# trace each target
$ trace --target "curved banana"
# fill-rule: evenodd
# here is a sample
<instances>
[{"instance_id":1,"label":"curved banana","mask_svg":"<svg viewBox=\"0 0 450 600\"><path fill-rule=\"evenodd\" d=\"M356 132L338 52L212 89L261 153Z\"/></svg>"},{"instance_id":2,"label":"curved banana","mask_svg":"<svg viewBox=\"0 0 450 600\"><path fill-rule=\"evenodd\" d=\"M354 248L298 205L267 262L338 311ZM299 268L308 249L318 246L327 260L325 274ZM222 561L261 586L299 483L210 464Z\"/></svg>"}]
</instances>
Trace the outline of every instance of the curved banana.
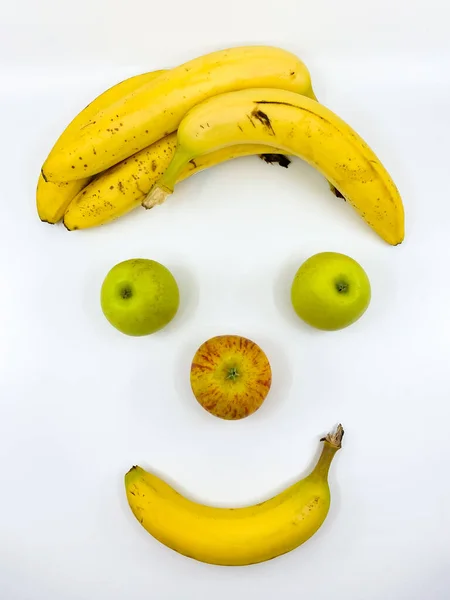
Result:
<instances>
[{"instance_id":1,"label":"curved banana","mask_svg":"<svg viewBox=\"0 0 450 600\"><path fill-rule=\"evenodd\" d=\"M169 167L142 205L148 208L160 203L171 193L181 171L190 160L195 160L202 155L230 145L249 143L261 143L276 146L278 151L298 156L320 171L329 180L379 236L392 245L400 244L404 237L404 213L402 201L398 191L385 168L363 139L346 123L331 111L314 100L289 91L269 89L250 89L229 93L209 99L192 109L179 125L176 152Z\"/></svg>"},{"instance_id":2,"label":"curved banana","mask_svg":"<svg viewBox=\"0 0 450 600\"><path fill-rule=\"evenodd\" d=\"M84 128L80 137L58 145L58 150L49 157L42 168L48 181L63 181L83 178L101 172L134 154L177 129L179 123L188 110L206 98L229 91L251 87L262 87L288 89L314 97L309 72L303 63L293 54L275 47L249 46L228 49L202 56L171 70L108 108L97 113Z\"/></svg>"},{"instance_id":3,"label":"curved banana","mask_svg":"<svg viewBox=\"0 0 450 600\"><path fill-rule=\"evenodd\" d=\"M243 508L218 508L202 505L183 497L161 479L139 467L133 467L125 476L126 495L131 509L136 518L149 533L165 545L182 554L200 561L213 564L234 566L251 564L269 560L294 549L314 535L326 518L330 504L330 493L327 478L330 465L335 454L340 447L344 431L340 424L335 433L323 437L324 444L321 455L315 467L309 475L269 500L256 505Z\"/></svg>"},{"instance_id":4,"label":"curved banana","mask_svg":"<svg viewBox=\"0 0 450 600\"><path fill-rule=\"evenodd\" d=\"M60 136L49 155L48 160L54 155L58 153L58 148L79 136L83 128L97 112L108 107L166 71L160 70L135 76L121 82L107 90L97 97L74 118ZM67 207L72 200L89 182L93 178L89 177L73 181L52 182L45 180L41 171L37 185L36 198L38 215L42 221L54 224L61 220Z\"/></svg>"},{"instance_id":5,"label":"curved banana","mask_svg":"<svg viewBox=\"0 0 450 600\"><path fill-rule=\"evenodd\" d=\"M64 216L64 224L68 230L84 229L101 225L114 220L140 205L157 179L164 173L174 155L176 144L176 133L173 133L138 153L99 175L77 195L69 205ZM262 145L245 144L245 145L227 147L207 155L201 156L198 160L189 162L180 174L178 182L200 171L225 161L244 156L259 154L268 162L279 162L287 166L289 159L274 153L274 148Z\"/></svg>"}]
</instances>

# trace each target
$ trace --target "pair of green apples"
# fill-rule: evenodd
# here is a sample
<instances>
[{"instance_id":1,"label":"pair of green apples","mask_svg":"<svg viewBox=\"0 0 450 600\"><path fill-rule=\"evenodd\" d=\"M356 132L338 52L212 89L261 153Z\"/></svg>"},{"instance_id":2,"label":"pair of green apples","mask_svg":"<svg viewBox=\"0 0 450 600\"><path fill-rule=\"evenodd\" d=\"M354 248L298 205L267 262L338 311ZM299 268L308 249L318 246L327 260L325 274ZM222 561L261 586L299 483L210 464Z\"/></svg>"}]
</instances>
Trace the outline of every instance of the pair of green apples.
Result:
<instances>
[{"instance_id":1,"label":"pair of green apples","mask_svg":"<svg viewBox=\"0 0 450 600\"><path fill-rule=\"evenodd\" d=\"M336 330L344 328L358 320L366 310L370 302L371 294L370 282L363 268L353 259L343 254L331 252L323 252L310 257L299 268L292 283L291 294L292 305L298 316L311 326L324 330ZM171 321L177 312L179 305L179 290L176 280L168 269L156 261L145 259L131 259L115 265L107 275L101 288L101 305L105 316L111 324L123 333L133 336L148 335L161 329Z\"/></svg>"}]
</instances>

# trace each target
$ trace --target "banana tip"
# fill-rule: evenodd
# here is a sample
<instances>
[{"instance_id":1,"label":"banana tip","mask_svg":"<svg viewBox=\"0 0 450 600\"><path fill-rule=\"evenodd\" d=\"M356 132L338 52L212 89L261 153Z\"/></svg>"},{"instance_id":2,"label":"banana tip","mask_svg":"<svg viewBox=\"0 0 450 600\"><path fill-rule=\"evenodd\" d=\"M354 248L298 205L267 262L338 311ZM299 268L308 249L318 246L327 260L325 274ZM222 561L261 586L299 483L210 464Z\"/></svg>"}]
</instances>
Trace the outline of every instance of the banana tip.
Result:
<instances>
[{"instance_id":1,"label":"banana tip","mask_svg":"<svg viewBox=\"0 0 450 600\"><path fill-rule=\"evenodd\" d=\"M70 228L66 223L67 222L63 221L63 224L66 230L70 232L71 231L78 229L77 227Z\"/></svg>"},{"instance_id":2,"label":"banana tip","mask_svg":"<svg viewBox=\"0 0 450 600\"><path fill-rule=\"evenodd\" d=\"M130 475L135 471L140 469L140 467L136 465L133 465L126 474L125 477L126 478Z\"/></svg>"}]
</instances>

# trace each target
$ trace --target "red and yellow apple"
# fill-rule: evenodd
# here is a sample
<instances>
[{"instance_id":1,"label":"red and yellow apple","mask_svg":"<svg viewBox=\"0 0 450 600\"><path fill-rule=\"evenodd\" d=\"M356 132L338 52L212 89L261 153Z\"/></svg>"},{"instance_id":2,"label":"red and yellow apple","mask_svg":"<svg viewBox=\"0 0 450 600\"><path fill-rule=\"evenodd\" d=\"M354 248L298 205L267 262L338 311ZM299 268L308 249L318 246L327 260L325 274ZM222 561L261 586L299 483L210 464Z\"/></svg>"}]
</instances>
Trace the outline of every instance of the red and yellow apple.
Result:
<instances>
[{"instance_id":1,"label":"red and yellow apple","mask_svg":"<svg viewBox=\"0 0 450 600\"><path fill-rule=\"evenodd\" d=\"M191 385L194 395L199 403L210 413L223 419L234 420L244 418L255 412L261 405L269 392L272 377L270 364L265 354L257 344L250 340L236 335L223 335L214 337L203 343L197 351L192 361L190 377Z\"/></svg>"}]
</instances>

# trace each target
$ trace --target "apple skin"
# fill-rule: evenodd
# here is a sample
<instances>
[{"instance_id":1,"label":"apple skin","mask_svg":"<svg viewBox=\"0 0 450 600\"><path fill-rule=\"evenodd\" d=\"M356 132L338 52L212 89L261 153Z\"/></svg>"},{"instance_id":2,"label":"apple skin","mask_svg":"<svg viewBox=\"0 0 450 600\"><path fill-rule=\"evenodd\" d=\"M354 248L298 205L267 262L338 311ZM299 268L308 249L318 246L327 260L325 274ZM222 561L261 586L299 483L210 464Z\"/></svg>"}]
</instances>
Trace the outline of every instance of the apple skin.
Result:
<instances>
[{"instance_id":1,"label":"apple skin","mask_svg":"<svg viewBox=\"0 0 450 600\"><path fill-rule=\"evenodd\" d=\"M177 312L179 305L179 289L176 281L168 269L156 261L145 259L130 259L115 265L106 276L101 289L101 307L106 318L114 327L123 333L132 336L141 336L153 333L161 329L171 321Z\"/></svg>"},{"instance_id":2,"label":"apple skin","mask_svg":"<svg viewBox=\"0 0 450 600\"><path fill-rule=\"evenodd\" d=\"M324 252L312 256L301 265L294 278L291 290L291 298L292 304L298 316L310 325L316 328L329 331L342 329L357 321L364 313L369 305L371 297L371 289L370 282L366 273L359 263L347 255L333 252Z\"/></svg>"},{"instance_id":3,"label":"apple skin","mask_svg":"<svg viewBox=\"0 0 450 600\"><path fill-rule=\"evenodd\" d=\"M192 390L197 400L203 408L212 414L222 419L233 420L241 419L253 413L261 406L267 395L271 385L272 377L270 364L265 354L257 344L246 338L235 335L224 335L214 337L203 343L197 351L192 361L190 377Z\"/></svg>"}]
</instances>

